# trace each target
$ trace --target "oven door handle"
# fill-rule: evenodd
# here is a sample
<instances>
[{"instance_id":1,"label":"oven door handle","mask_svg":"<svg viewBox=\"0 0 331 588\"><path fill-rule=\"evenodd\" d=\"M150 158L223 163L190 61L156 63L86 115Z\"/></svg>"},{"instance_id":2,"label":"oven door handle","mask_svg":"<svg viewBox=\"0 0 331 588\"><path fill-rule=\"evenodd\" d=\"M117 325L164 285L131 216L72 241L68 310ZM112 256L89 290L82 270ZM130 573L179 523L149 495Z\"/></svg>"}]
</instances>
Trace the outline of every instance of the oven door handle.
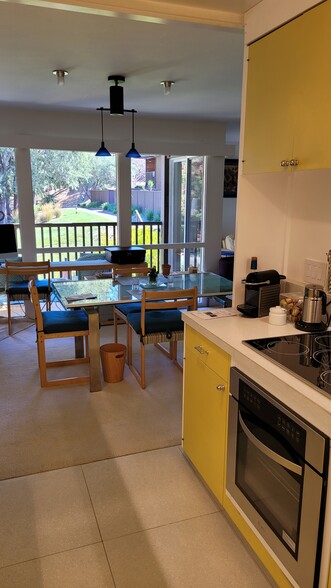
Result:
<instances>
[{"instance_id":1,"label":"oven door handle","mask_svg":"<svg viewBox=\"0 0 331 588\"><path fill-rule=\"evenodd\" d=\"M302 467L284 458L275 452L265 445L253 435L245 423L239 411L238 417L241 426L245 434L252 444L273 461L300 476L302 476Z\"/></svg>"}]
</instances>

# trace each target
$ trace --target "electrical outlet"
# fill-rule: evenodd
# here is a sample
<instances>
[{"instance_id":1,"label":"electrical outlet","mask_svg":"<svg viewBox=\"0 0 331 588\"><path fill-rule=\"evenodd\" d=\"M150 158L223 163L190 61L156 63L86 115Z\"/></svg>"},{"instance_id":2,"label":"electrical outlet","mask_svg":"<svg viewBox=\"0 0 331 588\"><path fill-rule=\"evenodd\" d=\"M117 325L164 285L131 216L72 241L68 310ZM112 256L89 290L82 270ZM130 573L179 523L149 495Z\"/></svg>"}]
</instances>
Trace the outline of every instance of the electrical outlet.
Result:
<instances>
[{"instance_id":1,"label":"electrical outlet","mask_svg":"<svg viewBox=\"0 0 331 588\"><path fill-rule=\"evenodd\" d=\"M326 280L327 264L326 262L321 262L316 260L306 259L304 262L304 283L313 283L325 287Z\"/></svg>"}]
</instances>

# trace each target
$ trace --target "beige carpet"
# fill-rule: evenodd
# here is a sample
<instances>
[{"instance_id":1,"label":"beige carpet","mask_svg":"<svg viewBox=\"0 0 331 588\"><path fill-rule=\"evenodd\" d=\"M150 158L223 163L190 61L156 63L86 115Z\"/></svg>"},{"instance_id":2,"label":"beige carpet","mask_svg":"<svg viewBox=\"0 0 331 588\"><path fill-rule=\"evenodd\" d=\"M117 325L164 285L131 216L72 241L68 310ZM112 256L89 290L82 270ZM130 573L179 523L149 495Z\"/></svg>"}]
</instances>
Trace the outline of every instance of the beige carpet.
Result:
<instances>
[{"instance_id":1,"label":"beige carpet","mask_svg":"<svg viewBox=\"0 0 331 588\"><path fill-rule=\"evenodd\" d=\"M148 385L143 392L126 365L123 381L115 384L105 383L102 391L90 394L88 385L44 389L40 389L34 328L30 328L0 341L1 390L0 395L0 479L4 479L29 474L180 444L181 440L181 411L182 373L159 351L150 345L147 350L147 369ZM49 342L58 355L72 349L73 344L70 340L58 341ZM113 342L112 327L101 327L101 343ZM77 369L86 369L86 366L77 366Z\"/></svg>"},{"instance_id":2,"label":"beige carpet","mask_svg":"<svg viewBox=\"0 0 331 588\"><path fill-rule=\"evenodd\" d=\"M34 325L34 319L26 315L26 311L25 307L23 303L11 304L12 324L12 333L14 334L21 331L26 329ZM0 294L0 341L8 337L7 302L6 296L4 294Z\"/></svg>"}]
</instances>

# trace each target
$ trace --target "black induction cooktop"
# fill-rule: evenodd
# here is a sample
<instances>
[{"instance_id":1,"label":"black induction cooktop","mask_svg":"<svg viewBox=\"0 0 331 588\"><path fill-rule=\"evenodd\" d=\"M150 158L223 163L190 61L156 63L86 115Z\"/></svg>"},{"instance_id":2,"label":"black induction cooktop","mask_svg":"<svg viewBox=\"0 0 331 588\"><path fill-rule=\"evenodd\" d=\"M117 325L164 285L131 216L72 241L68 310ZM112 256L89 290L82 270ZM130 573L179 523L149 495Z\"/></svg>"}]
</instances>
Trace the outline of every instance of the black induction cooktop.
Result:
<instances>
[{"instance_id":1,"label":"black induction cooktop","mask_svg":"<svg viewBox=\"0 0 331 588\"><path fill-rule=\"evenodd\" d=\"M247 340L242 342L264 356L293 374L331 398L331 331L323 333L308 333L270 338Z\"/></svg>"}]
</instances>

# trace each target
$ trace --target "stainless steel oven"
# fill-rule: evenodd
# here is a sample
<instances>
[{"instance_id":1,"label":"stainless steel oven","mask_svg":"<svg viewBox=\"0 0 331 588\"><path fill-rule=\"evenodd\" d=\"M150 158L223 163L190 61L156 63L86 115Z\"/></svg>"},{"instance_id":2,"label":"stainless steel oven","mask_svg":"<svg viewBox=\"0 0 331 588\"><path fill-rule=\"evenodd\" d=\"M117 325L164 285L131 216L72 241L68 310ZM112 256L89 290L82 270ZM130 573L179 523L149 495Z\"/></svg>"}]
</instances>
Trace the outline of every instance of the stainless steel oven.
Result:
<instances>
[{"instance_id":1,"label":"stainless steel oven","mask_svg":"<svg viewBox=\"0 0 331 588\"><path fill-rule=\"evenodd\" d=\"M230 403L226 493L238 508L250 525L268 546L273 555L294 585L303 588L312 588L318 586L323 517L325 505L329 443L327 438L297 415L291 412L265 390L235 368L231 368Z\"/></svg>"}]
</instances>

